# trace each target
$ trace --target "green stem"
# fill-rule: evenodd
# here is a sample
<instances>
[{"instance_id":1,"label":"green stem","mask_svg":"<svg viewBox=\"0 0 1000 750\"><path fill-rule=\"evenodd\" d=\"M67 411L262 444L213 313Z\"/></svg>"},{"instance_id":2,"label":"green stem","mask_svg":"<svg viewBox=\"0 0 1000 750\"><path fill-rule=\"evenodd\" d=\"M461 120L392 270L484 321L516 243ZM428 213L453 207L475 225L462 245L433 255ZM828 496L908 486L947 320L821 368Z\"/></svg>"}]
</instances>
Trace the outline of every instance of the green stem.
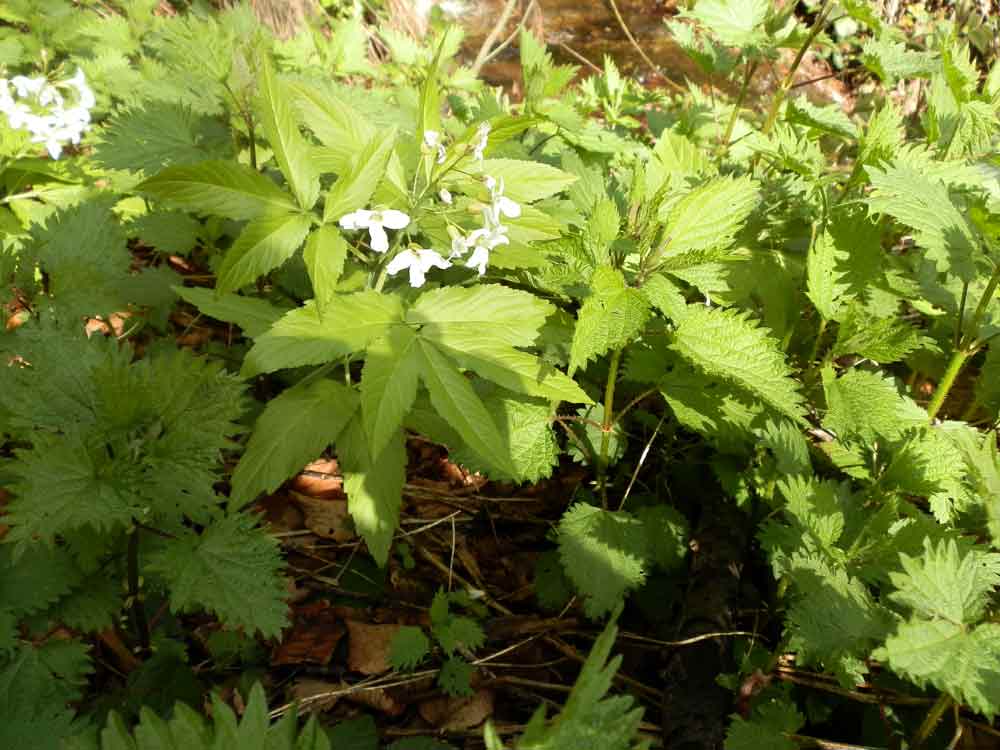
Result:
<instances>
[{"instance_id":1,"label":"green stem","mask_svg":"<svg viewBox=\"0 0 1000 750\"><path fill-rule=\"evenodd\" d=\"M971 355L967 350L961 348L955 350L948 364L945 372L935 391L934 395L927 409L929 421L934 421L938 413L962 368Z\"/></svg>"},{"instance_id":2,"label":"green stem","mask_svg":"<svg viewBox=\"0 0 1000 750\"><path fill-rule=\"evenodd\" d=\"M821 320L817 334L807 363L810 367L818 356L823 337L825 333L828 323L828 322L825 318Z\"/></svg>"},{"instance_id":3,"label":"green stem","mask_svg":"<svg viewBox=\"0 0 1000 750\"><path fill-rule=\"evenodd\" d=\"M728 150L734 129L739 113L748 91L750 82L759 62L755 60L748 59L746 63L745 73L737 99L733 106L733 111L731 115L725 132L722 141L723 147Z\"/></svg>"},{"instance_id":4,"label":"green stem","mask_svg":"<svg viewBox=\"0 0 1000 750\"><path fill-rule=\"evenodd\" d=\"M983 317L1000 283L1000 263L995 268L986 288L974 313L969 329L968 329L972 336L978 337L978 331Z\"/></svg>"},{"instance_id":5,"label":"green stem","mask_svg":"<svg viewBox=\"0 0 1000 750\"><path fill-rule=\"evenodd\" d=\"M825 0L819 11L809 33L801 45L780 87L773 98L762 132L765 135L769 134L775 123L781 106L788 92L792 88L795 74L811 44L823 29L830 9L829 0Z\"/></svg>"},{"instance_id":6,"label":"green stem","mask_svg":"<svg viewBox=\"0 0 1000 750\"><path fill-rule=\"evenodd\" d=\"M613 410L617 375L623 350L619 348L614 351L611 357L605 391L601 442L597 468L599 484L603 507L608 509L607 496L607 468L611 434L614 427Z\"/></svg>"},{"instance_id":7,"label":"green stem","mask_svg":"<svg viewBox=\"0 0 1000 750\"><path fill-rule=\"evenodd\" d=\"M946 693L942 693L935 702L919 727L913 738L913 746L914 750L919 750L929 738L945 713L954 705L954 701L952 697Z\"/></svg>"},{"instance_id":8,"label":"green stem","mask_svg":"<svg viewBox=\"0 0 1000 750\"><path fill-rule=\"evenodd\" d=\"M129 538L127 557L127 568L128 590L134 628L137 635L140 653L144 655L149 653L151 644L149 625L141 590L139 570L139 540L140 530L137 526L133 526Z\"/></svg>"}]
</instances>

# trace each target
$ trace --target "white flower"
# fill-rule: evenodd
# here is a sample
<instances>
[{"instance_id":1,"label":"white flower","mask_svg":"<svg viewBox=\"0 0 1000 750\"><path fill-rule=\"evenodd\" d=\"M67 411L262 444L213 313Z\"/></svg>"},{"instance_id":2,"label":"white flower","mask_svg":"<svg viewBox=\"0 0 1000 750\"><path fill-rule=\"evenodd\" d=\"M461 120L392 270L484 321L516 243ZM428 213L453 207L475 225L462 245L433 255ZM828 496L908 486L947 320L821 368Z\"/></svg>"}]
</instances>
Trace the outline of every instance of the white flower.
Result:
<instances>
[{"instance_id":1,"label":"white flower","mask_svg":"<svg viewBox=\"0 0 1000 750\"><path fill-rule=\"evenodd\" d=\"M439 192L439 197L442 202L449 205L453 204L453 198L451 193L446 189L442 188Z\"/></svg>"},{"instance_id":2,"label":"white flower","mask_svg":"<svg viewBox=\"0 0 1000 750\"><path fill-rule=\"evenodd\" d=\"M409 282L412 287L421 287L425 282L425 275L432 268L446 269L452 267L450 263L434 250L415 247L401 252L392 259L386 267L386 274L395 275L405 269L409 269Z\"/></svg>"},{"instance_id":3,"label":"white flower","mask_svg":"<svg viewBox=\"0 0 1000 750\"><path fill-rule=\"evenodd\" d=\"M489 122L483 122L478 126L477 134L479 141L474 147L473 155L474 159L481 162L484 158L484 152L488 142L488 138L492 128Z\"/></svg>"},{"instance_id":4,"label":"white flower","mask_svg":"<svg viewBox=\"0 0 1000 750\"><path fill-rule=\"evenodd\" d=\"M468 242L466 238L459 234L455 234L453 237L451 246L452 250L449 256L449 260L465 255L469 248Z\"/></svg>"},{"instance_id":5,"label":"white flower","mask_svg":"<svg viewBox=\"0 0 1000 750\"><path fill-rule=\"evenodd\" d=\"M511 218L518 218L521 214L521 207L513 200L504 196L504 182L502 177L498 180L486 175L484 182L490 194L491 202L488 212L487 224L499 225L501 215Z\"/></svg>"},{"instance_id":6,"label":"white flower","mask_svg":"<svg viewBox=\"0 0 1000 750\"><path fill-rule=\"evenodd\" d=\"M476 268L480 276L484 274L489 258L489 253L498 246L509 244L509 239L505 236L506 228L501 226L479 229L472 232L466 240L466 248L474 250L465 265L470 268Z\"/></svg>"},{"instance_id":7,"label":"white flower","mask_svg":"<svg viewBox=\"0 0 1000 750\"><path fill-rule=\"evenodd\" d=\"M43 77L30 78L23 76L16 76L9 80L0 78L0 112L6 114L10 126L15 129L25 129L32 135L31 142L44 144L51 157L55 160L60 156L64 142L79 143L82 133L90 127L90 110L95 104L95 96L87 84L83 71L79 67L73 78L52 85ZM75 105L68 108L59 87L76 89ZM18 101L11 93L11 85L17 93Z\"/></svg>"},{"instance_id":8,"label":"white flower","mask_svg":"<svg viewBox=\"0 0 1000 750\"><path fill-rule=\"evenodd\" d=\"M385 253L389 246L385 228L402 229L409 225L410 217L401 211L391 209L380 211L375 211L359 209L340 218L339 223L342 228L349 230L369 229L371 248L379 253Z\"/></svg>"},{"instance_id":9,"label":"white flower","mask_svg":"<svg viewBox=\"0 0 1000 750\"><path fill-rule=\"evenodd\" d=\"M441 141L441 137L439 131L427 130L424 133L423 141L426 146L432 150L436 148L437 152L437 163L442 164L446 159L446 150Z\"/></svg>"}]
</instances>

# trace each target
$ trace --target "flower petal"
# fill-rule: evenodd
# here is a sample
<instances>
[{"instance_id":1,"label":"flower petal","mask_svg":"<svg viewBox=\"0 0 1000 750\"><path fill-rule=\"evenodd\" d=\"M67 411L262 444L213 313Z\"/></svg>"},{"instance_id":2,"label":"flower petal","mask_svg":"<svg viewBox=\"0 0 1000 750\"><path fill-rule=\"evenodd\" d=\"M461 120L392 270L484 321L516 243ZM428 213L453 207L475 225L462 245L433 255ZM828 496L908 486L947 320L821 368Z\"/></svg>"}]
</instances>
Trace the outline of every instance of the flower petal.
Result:
<instances>
[{"instance_id":1,"label":"flower petal","mask_svg":"<svg viewBox=\"0 0 1000 750\"><path fill-rule=\"evenodd\" d=\"M385 253L388 249L389 245L387 235L381 224L371 223L368 228L371 240L371 248L378 253Z\"/></svg>"},{"instance_id":2,"label":"flower petal","mask_svg":"<svg viewBox=\"0 0 1000 750\"><path fill-rule=\"evenodd\" d=\"M496 205L500 212L501 213L509 218L518 218L521 214L521 206L509 198L501 196L497 201Z\"/></svg>"},{"instance_id":3,"label":"flower petal","mask_svg":"<svg viewBox=\"0 0 1000 750\"><path fill-rule=\"evenodd\" d=\"M388 209L380 212L381 218L380 222L382 226L394 229L402 229L409 225L410 221L410 217L404 212L392 209Z\"/></svg>"},{"instance_id":4,"label":"flower petal","mask_svg":"<svg viewBox=\"0 0 1000 750\"><path fill-rule=\"evenodd\" d=\"M338 223L343 228L349 230L356 230L369 227L372 212L364 209L360 209L345 215L340 218Z\"/></svg>"},{"instance_id":5,"label":"flower petal","mask_svg":"<svg viewBox=\"0 0 1000 750\"><path fill-rule=\"evenodd\" d=\"M410 250L403 250L390 261L386 267L386 273L391 276L395 275L401 271L412 266L417 259L416 254Z\"/></svg>"},{"instance_id":6,"label":"flower petal","mask_svg":"<svg viewBox=\"0 0 1000 750\"><path fill-rule=\"evenodd\" d=\"M489 253L488 249L482 246L477 246L465 265L470 268L476 268L480 276L484 275L489 258Z\"/></svg>"}]
</instances>

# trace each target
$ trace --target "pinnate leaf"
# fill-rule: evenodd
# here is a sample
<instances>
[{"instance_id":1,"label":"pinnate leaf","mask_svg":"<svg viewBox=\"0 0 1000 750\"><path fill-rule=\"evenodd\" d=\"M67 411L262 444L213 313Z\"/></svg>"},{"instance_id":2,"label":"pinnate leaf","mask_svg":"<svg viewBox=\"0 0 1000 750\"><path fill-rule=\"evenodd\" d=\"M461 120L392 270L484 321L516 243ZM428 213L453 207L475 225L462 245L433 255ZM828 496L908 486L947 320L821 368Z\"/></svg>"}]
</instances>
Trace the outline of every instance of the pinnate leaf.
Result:
<instances>
[{"instance_id":1,"label":"pinnate leaf","mask_svg":"<svg viewBox=\"0 0 1000 750\"><path fill-rule=\"evenodd\" d=\"M368 346L361 381L361 405L371 453L377 455L399 429L416 396L420 369L422 360L416 334L411 329L401 326L393 326L385 337L378 339Z\"/></svg>"},{"instance_id":2,"label":"pinnate leaf","mask_svg":"<svg viewBox=\"0 0 1000 750\"><path fill-rule=\"evenodd\" d=\"M174 286L174 290L182 299L198 308L203 314L221 321L234 323L242 329L245 335L253 338L265 332L280 319L285 311L260 298L246 297L231 293L220 294L210 289L198 287L186 287Z\"/></svg>"},{"instance_id":3,"label":"pinnate leaf","mask_svg":"<svg viewBox=\"0 0 1000 750\"><path fill-rule=\"evenodd\" d=\"M277 268L290 258L301 245L311 226L310 216L297 213L268 213L250 222L227 252L219 268L217 276L217 291L223 294L234 291Z\"/></svg>"},{"instance_id":4,"label":"pinnate leaf","mask_svg":"<svg viewBox=\"0 0 1000 750\"><path fill-rule=\"evenodd\" d=\"M206 161L195 165L169 167L138 185L137 189L178 208L196 213L215 215L236 220L247 220L256 218L270 212L288 213L297 211L298 207L292 197L266 177L248 167L229 161Z\"/></svg>"},{"instance_id":5,"label":"pinnate leaf","mask_svg":"<svg viewBox=\"0 0 1000 750\"><path fill-rule=\"evenodd\" d=\"M300 207L305 210L311 209L319 196L319 181L312 161L309 147L299 131L292 106L292 100L286 84L276 78L272 65L265 61L260 79L260 96L261 126L282 172L289 184Z\"/></svg>"},{"instance_id":6,"label":"pinnate leaf","mask_svg":"<svg viewBox=\"0 0 1000 750\"><path fill-rule=\"evenodd\" d=\"M391 129L381 134L375 133L364 147L352 161L350 171L341 174L327 195L324 207L324 222L329 223L337 221L343 216L368 204L386 173L396 140L396 129Z\"/></svg>"},{"instance_id":7,"label":"pinnate leaf","mask_svg":"<svg viewBox=\"0 0 1000 750\"><path fill-rule=\"evenodd\" d=\"M325 448L335 441L357 409L358 397L353 390L329 380L318 380L309 384L292 387L270 401L257 420L246 450L232 477L232 499L241 505L251 501L262 492L272 492L284 481L322 453Z\"/></svg>"}]
</instances>

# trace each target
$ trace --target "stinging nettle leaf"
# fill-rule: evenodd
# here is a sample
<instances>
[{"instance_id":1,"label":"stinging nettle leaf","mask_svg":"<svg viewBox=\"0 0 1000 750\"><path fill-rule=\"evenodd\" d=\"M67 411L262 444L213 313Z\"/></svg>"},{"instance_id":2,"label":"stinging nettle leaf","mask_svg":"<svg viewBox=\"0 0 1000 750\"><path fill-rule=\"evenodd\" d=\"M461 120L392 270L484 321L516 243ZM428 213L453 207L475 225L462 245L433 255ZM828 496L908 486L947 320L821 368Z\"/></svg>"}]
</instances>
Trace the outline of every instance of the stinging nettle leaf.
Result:
<instances>
[{"instance_id":1,"label":"stinging nettle leaf","mask_svg":"<svg viewBox=\"0 0 1000 750\"><path fill-rule=\"evenodd\" d=\"M691 304L677 327L671 347L698 368L710 375L736 384L780 412L798 421L803 421L802 395L777 341L746 312Z\"/></svg>"},{"instance_id":2,"label":"stinging nettle leaf","mask_svg":"<svg viewBox=\"0 0 1000 750\"><path fill-rule=\"evenodd\" d=\"M604 265L594 272L590 285L590 295L585 300L579 311L571 345L569 370L571 374L589 361L613 349L621 348L639 336L650 314L650 308L646 297L637 289L627 286L621 271Z\"/></svg>"},{"instance_id":3,"label":"stinging nettle leaf","mask_svg":"<svg viewBox=\"0 0 1000 750\"><path fill-rule=\"evenodd\" d=\"M329 380L319 380L310 384L294 386L270 401L256 422L246 449L232 477L232 499L239 504L250 502L263 492L272 492L287 479L321 454L326 447L334 443L358 407L358 396L353 390Z\"/></svg>"},{"instance_id":4,"label":"stinging nettle leaf","mask_svg":"<svg viewBox=\"0 0 1000 750\"><path fill-rule=\"evenodd\" d=\"M298 212L298 207L293 198L269 179L248 167L229 161L206 161L195 165L170 167L139 184L136 189L173 206L196 213L214 215L237 220L250 220L276 210L281 213Z\"/></svg>"},{"instance_id":5,"label":"stinging nettle leaf","mask_svg":"<svg viewBox=\"0 0 1000 750\"><path fill-rule=\"evenodd\" d=\"M693 251L706 250L730 245L734 235L743 225L760 200L759 185L748 177L735 178L723 177L714 179L696 188L666 209L666 215L661 217L666 223L662 259Z\"/></svg>"}]
</instances>

